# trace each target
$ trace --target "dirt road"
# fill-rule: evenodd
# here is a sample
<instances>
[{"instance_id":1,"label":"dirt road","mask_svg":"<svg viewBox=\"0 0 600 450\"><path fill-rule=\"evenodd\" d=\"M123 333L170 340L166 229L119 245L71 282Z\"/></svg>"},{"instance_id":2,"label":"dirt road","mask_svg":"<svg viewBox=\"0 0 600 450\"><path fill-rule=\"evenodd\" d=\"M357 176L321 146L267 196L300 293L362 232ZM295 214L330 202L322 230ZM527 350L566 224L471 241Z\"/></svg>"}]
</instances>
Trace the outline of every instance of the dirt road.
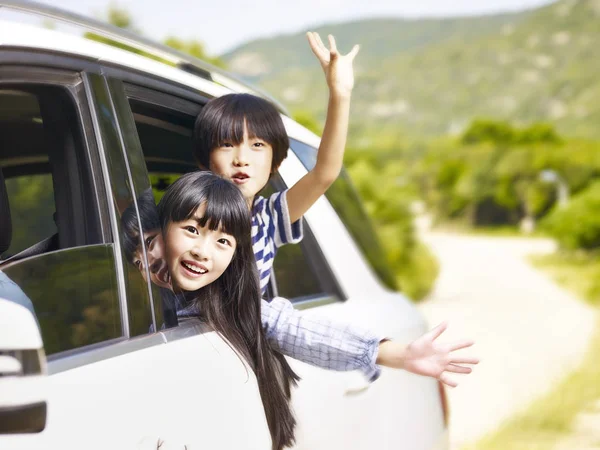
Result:
<instances>
[{"instance_id":1,"label":"dirt road","mask_svg":"<svg viewBox=\"0 0 600 450\"><path fill-rule=\"evenodd\" d=\"M581 361L588 341L594 329L595 317L591 309L527 263L526 254L553 252L553 241L540 239L477 237L444 233L426 232L421 235L437 256L441 265L441 273L433 292L419 307L432 326L448 318L450 325L444 341L467 337L475 338L476 344L470 352L478 355L482 361L472 374L460 380L461 384L455 389L449 389L451 409L451 447L455 450L494 429L515 412L525 407L535 398L546 392Z\"/></svg>"}]
</instances>

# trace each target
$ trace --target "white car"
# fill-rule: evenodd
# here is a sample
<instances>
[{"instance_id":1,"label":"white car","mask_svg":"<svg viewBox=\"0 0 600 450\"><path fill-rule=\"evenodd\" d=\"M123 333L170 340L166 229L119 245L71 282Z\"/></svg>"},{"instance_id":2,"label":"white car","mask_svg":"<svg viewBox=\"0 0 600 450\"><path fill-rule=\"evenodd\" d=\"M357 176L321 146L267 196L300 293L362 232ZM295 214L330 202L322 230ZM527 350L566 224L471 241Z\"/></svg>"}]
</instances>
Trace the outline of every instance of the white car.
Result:
<instances>
[{"instance_id":1,"label":"white car","mask_svg":"<svg viewBox=\"0 0 600 450\"><path fill-rule=\"evenodd\" d=\"M0 434L0 449L270 449L270 438L255 377L224 341L196 318L179 323L162 290L127 262L121 216L125 210L138 212L137 197L152 187L158 195L180 174L196 169L190 145L194 118L208 99L231 92L256 92L224 73L190 57L99 22L29 2L0 2L1 7L70 24L136 50L137 54L65 31L45 29L13 20L0 22L0 299ZM303 244L284 247L277 256L269 294L287 297L308 314L317 314L369 328L398 341L409 342L428 330L421 316L406 297L385 287L383 280L390 276L373 232L346 174L342 176L306 214ZM370 386L356 372L331 372L289 360L302 379L292 402L299 422L296 449L325 450L378 449L429 450L448 449L447 412L444 391L436 380L385 368L380 378ZM291 142L291 150L272 186L277 189L295 183L313 163L320 140L281 111Z\"/></svg>"}]
</instances>

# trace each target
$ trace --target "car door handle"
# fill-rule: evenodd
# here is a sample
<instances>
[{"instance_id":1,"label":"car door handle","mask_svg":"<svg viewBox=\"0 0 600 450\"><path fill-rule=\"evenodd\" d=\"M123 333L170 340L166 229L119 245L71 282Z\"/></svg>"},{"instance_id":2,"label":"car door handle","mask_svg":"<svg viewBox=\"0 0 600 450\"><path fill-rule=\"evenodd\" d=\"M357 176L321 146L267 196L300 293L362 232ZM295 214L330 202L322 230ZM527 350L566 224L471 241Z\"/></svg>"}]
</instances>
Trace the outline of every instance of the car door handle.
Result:
<instances>
[{"instance_id":1,"label":"car door handle","mask_svg":"<svg viewBox=\"0 0 600 450\"><path fill-rule=\"evenodd\" d=\"M370 387L371 383L364 379L359 380L354 380L347 384L344 394L346 396L352 396L361 394L367 392Z\"/></svg>"}]
</instances>

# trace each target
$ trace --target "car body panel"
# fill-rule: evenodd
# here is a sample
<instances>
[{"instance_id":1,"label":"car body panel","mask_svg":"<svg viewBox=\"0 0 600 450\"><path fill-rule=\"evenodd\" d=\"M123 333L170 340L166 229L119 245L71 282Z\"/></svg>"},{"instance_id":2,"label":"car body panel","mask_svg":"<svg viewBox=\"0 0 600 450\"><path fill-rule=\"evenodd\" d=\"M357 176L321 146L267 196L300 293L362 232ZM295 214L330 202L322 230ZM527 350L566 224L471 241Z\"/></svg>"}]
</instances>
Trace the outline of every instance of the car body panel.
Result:
<instances>
[{"instance_id":1,"label":"car body panel","mask_svg":"<svg viewBox=\"0 0 600 450\"><path fill-rule=\"evenodd\" d=\"M270 448L271 443L255 376L225 340L212 331L205 331L197 324L184 324L178 330L164 334L188 332L191 336L161 343L138 350L54 374L48 378L48 419L45 431L32 435L2 436L0 440L3 448L30 450L52 448L68 450L119 448L128 449L157 448L156 443L162 440L167 448L204 448L228 450L238 448Z\"/></svg>"}]
</instances>

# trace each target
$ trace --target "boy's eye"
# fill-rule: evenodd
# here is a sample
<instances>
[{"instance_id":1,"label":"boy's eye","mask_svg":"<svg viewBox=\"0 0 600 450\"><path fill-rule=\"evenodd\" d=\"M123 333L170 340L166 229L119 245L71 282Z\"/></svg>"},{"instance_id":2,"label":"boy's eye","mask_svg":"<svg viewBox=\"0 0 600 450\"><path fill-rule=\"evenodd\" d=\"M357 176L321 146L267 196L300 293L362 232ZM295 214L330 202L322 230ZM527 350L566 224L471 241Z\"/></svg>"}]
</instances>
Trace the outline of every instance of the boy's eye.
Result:
<instances>
[{"instance_id":1,"label":"boy's eye","mask_svg":"<svg viewBox=\"0 0 600 450\"><path fill-rule=\"evenodd\" d=\"M221 146L222 147L227 148L231 148L234 146L231 143L227 142L226 143L222 143Z\"/></svg>"},{"instance_id":2,"label":"boy's eye","mask_svg":"<svg viewBox=\"0 0 600 450\"><path fill-rule=\"evenodd\" d=\"M193 226L186 226L185 229L187 231L194 234L198 234L198 230Z\"/></svg>"},{"instance_id":3,"label":"boy's eye","mask_svg":"<svg viewBox=\"0 0 600 450\"><path fill-rule=\"evenodd\" d=\"M264 147L265 145L265 143L261 142L258 142L254 143L254 146L257 147Z\"/></svg>"}]
</instances>

